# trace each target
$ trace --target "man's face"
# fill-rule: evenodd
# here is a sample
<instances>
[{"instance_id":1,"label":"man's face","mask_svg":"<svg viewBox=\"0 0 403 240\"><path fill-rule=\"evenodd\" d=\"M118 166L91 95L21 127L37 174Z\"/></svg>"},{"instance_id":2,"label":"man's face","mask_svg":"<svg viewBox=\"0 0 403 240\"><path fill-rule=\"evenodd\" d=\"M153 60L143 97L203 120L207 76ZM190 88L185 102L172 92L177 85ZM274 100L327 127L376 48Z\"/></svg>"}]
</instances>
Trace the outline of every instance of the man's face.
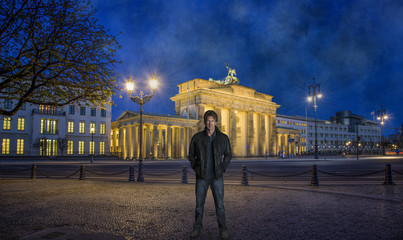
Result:
<instances>
[{"instance_id":1,"label":"man's face","mask_svg":"<svg viewBox=\"0 0 403 240\"><path fill-rule=\"evenodd\" d=\"M216 123L215 119L211 116L208 116L207 119L206 123L207 129L211 132L215 130Z\"/></svg>"}]
</instances>

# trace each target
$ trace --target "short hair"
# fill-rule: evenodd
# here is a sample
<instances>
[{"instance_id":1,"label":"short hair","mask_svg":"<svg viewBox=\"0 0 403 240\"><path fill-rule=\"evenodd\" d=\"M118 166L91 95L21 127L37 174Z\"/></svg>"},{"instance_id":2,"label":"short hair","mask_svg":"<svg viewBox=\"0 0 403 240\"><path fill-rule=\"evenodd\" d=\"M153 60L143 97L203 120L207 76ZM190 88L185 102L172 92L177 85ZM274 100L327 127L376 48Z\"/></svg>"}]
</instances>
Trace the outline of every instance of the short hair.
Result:
<instances>
[{"instance_id":1,"label":"short hair","mask_svg":"<svg viewBox=\"0 0 403 240\"><path fill-rule=\"evenodd\" d=\"M213 110L209 110L205 112L204 117L204 123L207 124L207 118L208 116L212 116L215 120L216 122L218 121L218 117L216 113L216 112L213 111Z\"/></svg>"}]
</instances>

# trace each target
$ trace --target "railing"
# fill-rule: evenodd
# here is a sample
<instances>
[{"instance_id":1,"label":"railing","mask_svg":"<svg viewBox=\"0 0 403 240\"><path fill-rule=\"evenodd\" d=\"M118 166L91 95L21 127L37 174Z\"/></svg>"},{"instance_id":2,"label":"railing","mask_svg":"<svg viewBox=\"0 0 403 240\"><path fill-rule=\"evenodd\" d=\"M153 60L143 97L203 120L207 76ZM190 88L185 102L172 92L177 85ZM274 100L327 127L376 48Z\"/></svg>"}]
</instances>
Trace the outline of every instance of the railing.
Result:
<instances>
[{"instance_id":1,"label":"railing","mask_svg":"<svg viewBox=\"0 0 403 240\"><path fill-rule=\"evenodd\" d=\"M232 178L236 176L240 177L242 185L249 186L249 175L252 179L256 176L273 179L276 178L287 178L307 175L307 174L311 173L311 179L310 186L319 186L319 180L318 173L328 175L344 178L356 178L377 175L384 172L384 178L383 185L395 185L392 174L403 176L403 170L392 170L391 164L386 164L384 169L364 173L344 174L319 170L316 165L312 165L312 169L283 175L270 174L247 170L247 166L243 165L241 170L231 173L227 173L223 176L226 178ZM4 179L4 176L11 178L22 177L23 178L28 177L30 171L30 179L36 179L39 177L43 178L58 179L66 179L71 178L76 175L78 175L79 180L85 180L87 172L92 178L95 175L105 180L109 178L118 176L120 178L124 178L124 174L128 174L128 181L135 181L134 173L137 172L134 166L129 166L129 169L105 173L97 172L90 167L81 165L79 169L73 169L71 172L64 176L53 176L58 171L47 172L42 169L38 169L38 165L34 164L30 168L14 169L7 169L7 166L3 165L0 170L0 179ZM163 181L167 181L167 179L162 177L171 177L181 173L181 177L176 178L177 180L181 179L181 183L188 183L188 170L186 166L183 166L181 170L166 173L156 172L144 172L144 175L154 177L153 181ZM195 175L192 171L189 173ZM400 181L403 178L399 178Z\"/></svg>"}]
</instances>

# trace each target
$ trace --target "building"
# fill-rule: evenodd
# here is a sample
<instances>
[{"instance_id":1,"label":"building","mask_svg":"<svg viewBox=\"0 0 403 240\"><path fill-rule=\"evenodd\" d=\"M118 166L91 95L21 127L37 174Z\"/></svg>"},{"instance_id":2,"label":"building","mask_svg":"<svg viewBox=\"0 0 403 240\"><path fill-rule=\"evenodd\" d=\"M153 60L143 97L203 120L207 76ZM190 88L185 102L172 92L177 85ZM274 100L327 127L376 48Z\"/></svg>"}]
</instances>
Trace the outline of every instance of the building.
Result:
<instances>
[{"instance_id":1,"label":"building","mask_svg":"<svg viewBox=\"0 0 403 240\"><path fill-rule=\"evenodd\" d=\"M142 120L143 118L143 147L142 152L143 158L150 159L159 159L186 158L190 139L195 132L196 127L199 121L194 119L188 119L187 116L181 116L161 114L143 113ZM122 115L118 117L116 121L112 122L111 127L111 153L125 159L139 158L140 148L139 144L140 118L139 112L125 111Z\"/></svg>"},{"instance_id":2,"label":"building","mask_svg":"<svg viewBox=\"0 0 403 240\"><path fill-rule=\"evenodd\" d=\"M218 126L220 130L229 136L232 148L232 155L241 157L274 155L277 144L275 124L276 111L280 106L272 101L272 96L257 92L251 88L236 84L225 84L197 78L178 85L179 90L177 94L170 99L175 102L176 116L168 115L144 114L143 137L145 158L186 158L189 144L187 137L188 132L191 139L193 134L204 129L203 117L206 110L214 110L218 115ZM139 118L138 113L126 111L112 125L112 142L111 151L120 153L124 158L138 157L138 134ZM186 122L189 115L189 124Z\"/></svg>"},{"instance_id":3,"label":"building","mask_svg":"<svg viewBox=\"0 0 403 240\"><path fill-rule=\"evenodd\" d=\"M111 106L106 106L103 108L87 105L83 106L71 105L59 107L40 105L36 105L25 103L21 109L13 116L0 116L0 126L1 156L59 156L63 155L78 156L86 156L91 154L100 155L109 155L111 115ZM9 99L1 99L0 107L7 109L13 106L13 100ZM93 134L90 130L93 129Z\"/></svg>"},{"instance_id":4,"label":"building","mask_svg":"<svg viewBox=\"0 0 403 240\"><path fill-rule=\"evenodd\" d=\"M330 120L322 120L316 119L318 146L319 151L330 153L350 152L355 151L357 138L359 138L359 149L364 153L374 153L379 151L381 132L380 126L374 121L366 119L362 116L352 114L351 111L341 111L336 113L336 116L328 118ZM299 116L294 116L278 115L276 123L277 127L296 129L302 131L302 139L306 138L306 141L302 140L303 144L302 147L306 149L307 152L313 152L315 144L315 119Z\"/></svg>"}]
</instances>

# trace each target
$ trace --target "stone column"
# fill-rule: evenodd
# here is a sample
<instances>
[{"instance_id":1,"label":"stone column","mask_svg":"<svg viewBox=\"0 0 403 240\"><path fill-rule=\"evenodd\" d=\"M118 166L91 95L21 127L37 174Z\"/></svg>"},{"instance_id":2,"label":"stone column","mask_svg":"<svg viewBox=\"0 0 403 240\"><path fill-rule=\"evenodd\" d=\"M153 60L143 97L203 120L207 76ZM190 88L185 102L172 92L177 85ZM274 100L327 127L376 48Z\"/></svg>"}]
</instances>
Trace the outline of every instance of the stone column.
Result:
<instances>
[{"instance_id":1,"label":"stone column","mask_svg":"<svg viewBox=\"0 0 403 240\"><path fill-rule=\"evenodd\" d=\"M198 124L198 131L202 131L203 130L205 126L204 121L205 105L200 104L198 107L197 115L197 119L199 119L200 120Z\"/></svg>"},{"instance_id":2,"label":"stone column","mask_svg":"<svg viewBox=\"0 0 403 240\"><path fill-rule=\"evenodd\" d=\"M153 159L157 159L158 157L158 148L159 136L158 127L157 125L153 125L153 129L152 131L153 135L152 148L152 157Z\"/></svg>"},{"instance_id":3,"label":"stone column","mask_svg":"<svg viewBox=\"0 0 403 240\"><path fill-rule=\"evenodd\" d=\"M133 156L133 144L132 137L133 133L132 130L132 126L127 126L126 131L127 147L127 157L132 158Z\"/></svg>"},{"instance_id":4,"label":"stone column","mask_svg":"<svg viewBox=\"0 0 403 240\"><path fill-rule=\"evenodd\" d=\"M276 127L275 124L275 116L271 115L269 117L269 128L270 126L269 133L270 143L272 143L268 146L270 146L270 151L272 151L272 149L276 149L274 147L275 141L275 137L277 133ZM272 153L275 155L278 154L278 150L276 154L276 152Z\"/></svg>"},{"instance_id":5,"label":"stone column","mask_svg":"<svg viewBox=\"0 0 403 240\"><path fill-rule=\"evenodd\" d=\"M185 134L184 127L180 127L180 134L178 143L180 148L179 152L179 156L182 160L183 159L185 158L186 146L186 138Z\"/></svg>"},{"instance_id":6,"label":"stone column","mask_svg":"<svg viewBox=\"0 0 403 240\"><path fill-rule=\"evenodd\" d=\"M290 153L295 155L295 135L290 135L289 138L292 139L293 139L291 143L290 144L290 151L289 151Z\"/></svg>"},{"instance_id":7,"label":"stone column","mask_svg":"<svg viewBox=\"0 0 403 240\"><path fill-rule=\"evenodd\" d=\"M137 147L138 143L137 139L138 133L137 129L138 129L136 125L133 125L132 128L132 136L131 140L132 148L132 156L133 158L137 158L138 156L137 157L138 152Z\"/></svg>"},{"instance_id":8,"label":"stone column","mask_svg":"<svg viewBox=\"0 0 403 240\"><path fill-rule=\"evenodd\" d=\"M260 127L258 131L259 141L259 155L261 156L265 156L266 154L266 132L265 115L263 114L259 114L260 120Z\"/></svg>"},{"instance_id":9,"label":"stone column","mask_svg":"<svg viewBox=\"0 0 403 240\"><path fill-rule=\"evenodd\" d=\"M237 133L236 116L235 109L230 109L230 127L229 125L230 141L232 150L232 154L233 156L237 156L237 150L236 152L237 146Z\"/></svg>"},{"instance_id":10,"label":"stone column","mask_svg":"<svg viewBox=\"0 0 403 240\"><path fill-rule=\"evenodd\" d=\"M151 135L150 126L147 124L145 127L144 141L145 145L145 150L144 154L145 158L150 159L151 145Z\"/></svg>"},{"instance_id":11,"label":"stone column","mask_svg":"<svg viewBox=\"0 0 403 240\"><path fill-rule=\"evenodd\" d=\"M124 154L123 156L124 150L124 127L121 127L120 125L119 130L119 139L118 148L119 156L120 158L124 158Z\"/></svg>"},{"instance_id":12,"label":"stone column","mask_svg":"<svg viewBox=\"0 0 403 240\"><path fill-rule=\"evenodd\" d=\"M247 135L248 137L247 156L250 156L255 155L254 148L255 150L255 138L254 127L254 123L253 112L248 112L247 117L247 124L248 128Z\"/></svg>"},{"instance_id":13,"label":"stone column","mask_svg":"<svg viewBox=\"0 0 403 240\"><path fill-rule=\"evenodd\" d=\"M163 137L163 129L159 129L158 134L159 149L158 150L158 158L161 159L163 158L162 152L164 143L163 139L162 135Z\"/></svg>"},{"instance_id":14,"label":"stone column","mask_svg":"<svg viewBox=\"0 0 403 240\"><path fill-rule=\"evenodd\" d=\"M169 160L170 159L172 158L172 128L173 127L169 126L167 128L166 136L167 134L166 141L167 141L166 148L166 156Z\"/></svg>"},{"instance_id":15,"label":"stone column","mask_svg":"<svg viewBox=\"0 0 403 240\"><path fill-rule=\"evenodd\" d=\"M217 126L221 131L222 121L222 108L218 107L217 108L216 106L215 111L217 114L218 119Z\"/></svg>"}]
</instances>

